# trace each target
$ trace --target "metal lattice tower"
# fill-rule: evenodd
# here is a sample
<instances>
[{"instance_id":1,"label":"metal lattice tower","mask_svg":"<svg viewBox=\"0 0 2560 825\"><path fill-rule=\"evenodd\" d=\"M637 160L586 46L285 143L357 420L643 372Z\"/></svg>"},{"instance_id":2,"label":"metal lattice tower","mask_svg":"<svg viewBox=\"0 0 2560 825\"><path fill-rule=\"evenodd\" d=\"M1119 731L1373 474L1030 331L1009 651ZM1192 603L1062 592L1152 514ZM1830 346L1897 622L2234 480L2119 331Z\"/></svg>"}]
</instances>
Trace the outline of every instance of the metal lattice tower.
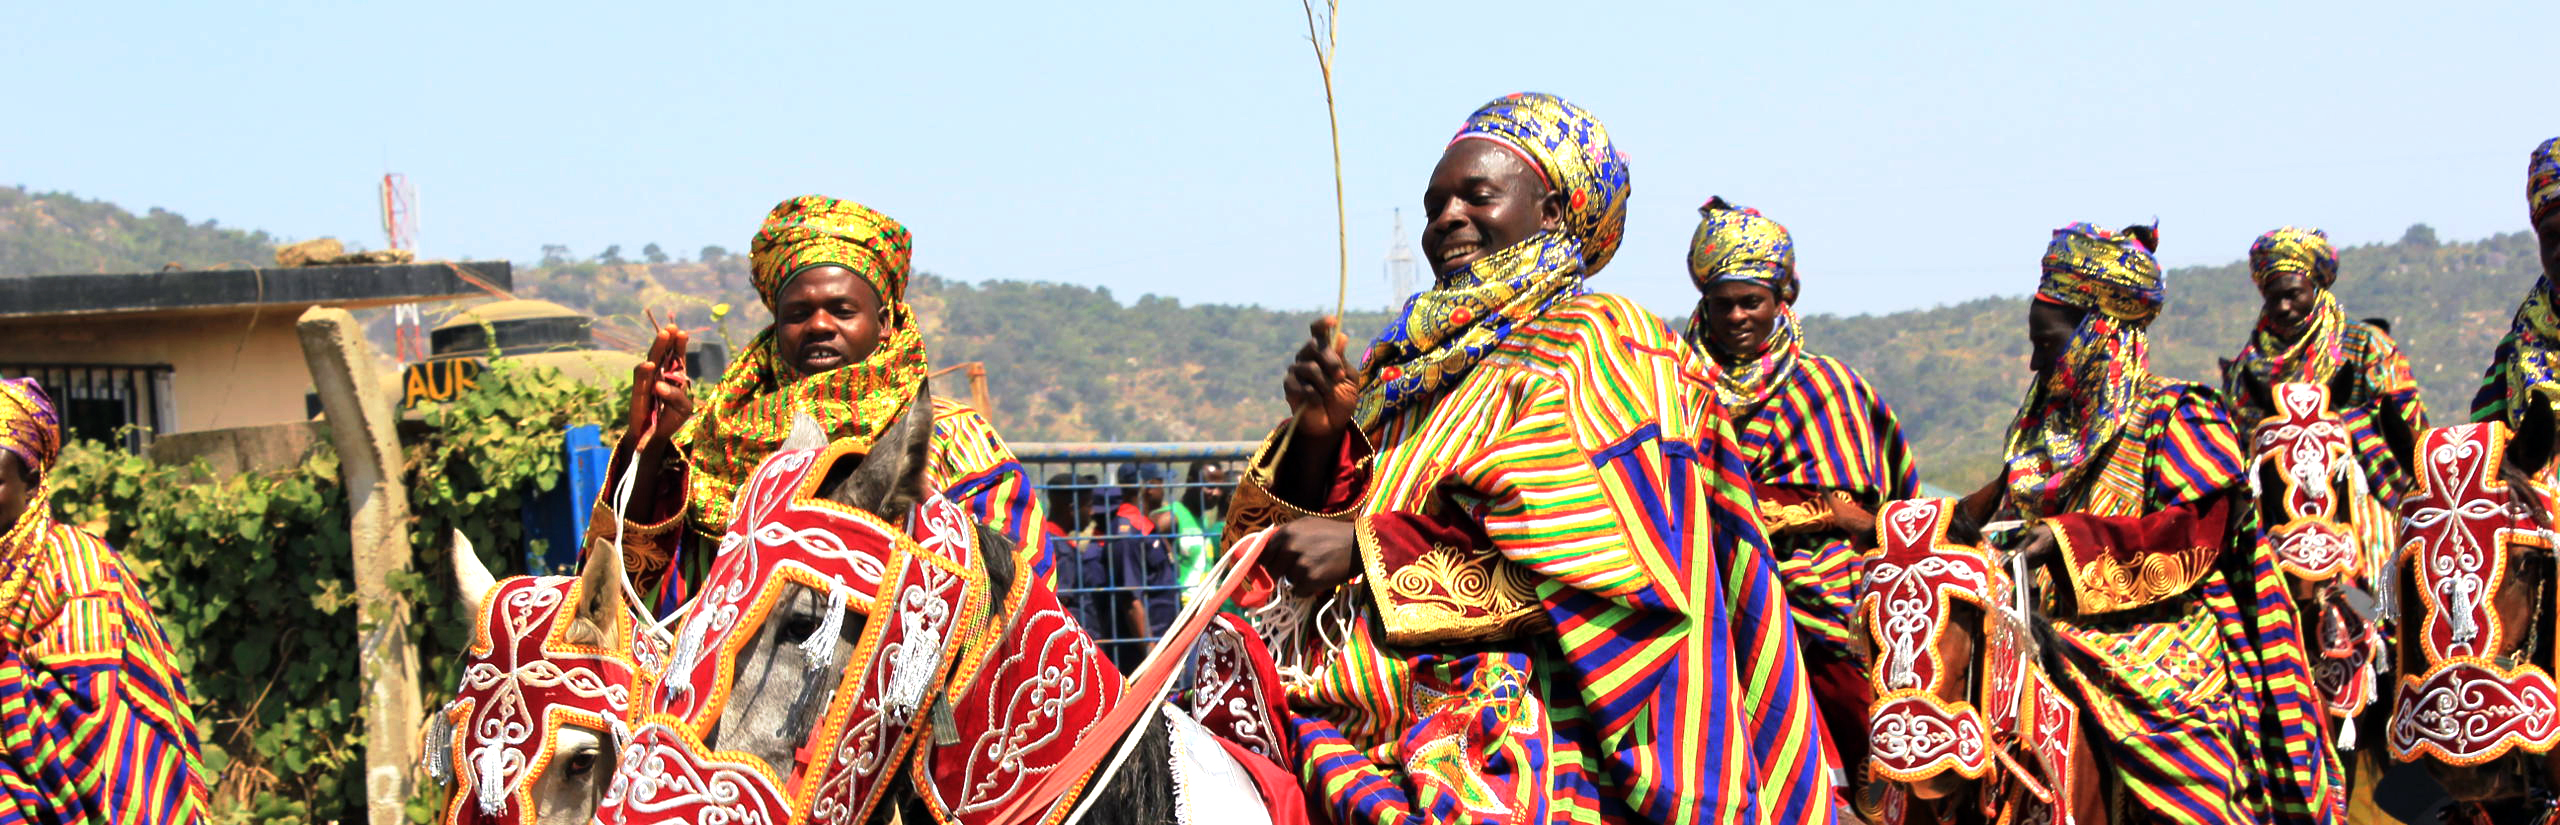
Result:
<instances>
[{"instance_id":1,"label":"metal lattice tower","mask_svg":"<svg viewBox=\"0 0 2560 825\"><path fill-rule=\"evenodd\" d=\"M385 173L378 189L381 216L388 249L416 251L417 209L415 191L400 173ZM396 356L403 364L425 360L428 353L419 304L410 303L394 306L394 336Z\"/></svg>"},{"instance_id":2,"label":"metal lattice tower","mask_svg":"<svg viewBox=\"0 0 2560 825\"><path fill-rule=\"evenodd\" d=\"M1392 292L1390 306L1399 305L1418 288L1418 260L1403 231L1400 208L1395 211L1395 219L1391 246L1383 262L1383 273Z\"/></svg>"}]
</instances>

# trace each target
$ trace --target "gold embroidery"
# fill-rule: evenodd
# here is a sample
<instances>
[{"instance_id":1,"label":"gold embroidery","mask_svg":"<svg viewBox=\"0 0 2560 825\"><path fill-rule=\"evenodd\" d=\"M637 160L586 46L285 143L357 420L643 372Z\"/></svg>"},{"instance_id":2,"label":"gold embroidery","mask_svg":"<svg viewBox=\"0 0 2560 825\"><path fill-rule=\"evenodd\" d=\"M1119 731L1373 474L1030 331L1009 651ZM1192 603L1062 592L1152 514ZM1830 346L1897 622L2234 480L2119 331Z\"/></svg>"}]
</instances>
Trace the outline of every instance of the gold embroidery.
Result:
<instances>
[{"instance_id":1,"label":"gold embroidery","mask_svg":"<svg viewBox=\"0 0 2560 825\"><path fill-rule=\"evenodd\" d=\"M1319 513L1301 508L1282 499L1267 489L1276 475L1276 465L1280 457L1276 448L1281 437L1292 424L1285 422L1263 441L1230 497L1226 524L1220 542L1221 547L1230 546L1242 538L1260 530L1308 517L1326 518L1342 521L1350 520L1350 511Z\"/></svg>"},{"instance_id":2,"label":"gold embroidery","mask_svg":"<svg viewBox=\"0 0 2560 825\"><path fill-rule=\"evenodd\" d=\"M2081 614L2102 613L2148 605L2182 592L2200 576L2204 565L2215 553L2214 547L2198 546L2171 553L2144 554L2136 563L2128 565L2108 556L2100 555L2083 560L2071 545L2067 532L2057 528L2054 532L2067 563Z\"/></svg>"},{"instance_id":3,"label":"gold embroidery","mask_svg":"<svg viewBox=\"0 0 2560 825\"><path fill-rule=\"evenodd\" d=\"M1833 513L1828 496L1816 496L1794 505L1776 506L1763 502L1758 506L1759 517L1765 532L1773 534L1806 529L1816 529L1830 526L1830 520Z\"/></svg>"},{"instance_id":4,"label":"gold embroidery","mask_svg":"<svg viewBox=\"0 0 2560 825\"><path fill-rule=\"evenodd\" d=\"M1490 549L1471 551L1439 544L1409 562L1387 570L1371 518L1363 517L1356 521L1359 547L1390 643L1411 644L1501 640L1515 635L1542 617L1536 595L1536 575Z\"/></svg>"}]
</instances>

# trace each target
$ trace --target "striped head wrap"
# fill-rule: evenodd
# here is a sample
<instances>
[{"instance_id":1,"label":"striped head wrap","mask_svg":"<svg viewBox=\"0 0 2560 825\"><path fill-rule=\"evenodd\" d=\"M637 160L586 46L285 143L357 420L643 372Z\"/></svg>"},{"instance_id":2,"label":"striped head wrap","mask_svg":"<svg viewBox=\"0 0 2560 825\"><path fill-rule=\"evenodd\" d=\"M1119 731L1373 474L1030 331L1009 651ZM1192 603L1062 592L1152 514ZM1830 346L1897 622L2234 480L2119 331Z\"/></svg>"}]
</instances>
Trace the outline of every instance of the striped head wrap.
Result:
<instances>
[{"instance_id":1,"label":"striped head wrap","mask_svg":"<svg viewBox=\"0 0 2560 825\"><path fill-rule=\"evenodd\" d=\"M2288 226L2264 233L2252 244L2249 255L2251 277L2260 285L2283 274L2300 274L2310 277L2324 290L2334 286L2339 267L2339 257L2325 232L2319 229Z\"/></svg>"},{"instance_id":2,"label":"striped head wrap","mask_svg":"<svg viewBox=\"0 0 2560 825\"><path fill-rule=\"evenodd\" d=\"M1451 142L1486 139L1520 154L1566 202L1561 231L1543 232L1480 258L1459 271L1438 274L1433 288L1412 296L1372 342L1363 365L1363 387L1353 409L1354 424L1366 429L1416 402L1431 398L1457 383L1483 355L1499 344L1517 324L1537 317L1560 298L1581 294L1584 280L1604 267L1622 241L1630 179L1627 163L1600 122L1588 112L1554 95L1521 92L1489 102L1470 115Z\"/></svg>"},{"instance_id":3,"label":"striped head wrap","mask_svg":"<svg viewBox=\"0 0 2560 825\"><path fill-rule=\"evenodd\" d=\"M2537 223L2560 208L2560 137L2555 137L2540 144L2530 158L2528 170L2528 189L2529 211L2532 220Z\"/></svg>"},{"instance_id":4,"label":"striped head wrap","mask_svg":"<svg viewBox=\"0 0 2560 825\"><path fill-rule=\"evenodd\" d=\"M60 421L53 403L34 378L0 379L0 450L17 455L28 472L39 479L48 473L61 451L62 439Z\"/></svg>"},{"instance_id":5,"label":"striped head wrap","mask_svg":"<svg viewBox=\"0 0 2560 825\"><path fill-rule=\"evenodd\" d=\"M834 439L874 439L918 395L927 367L927 352L903 292L911 274L911 240L906 228L888 217L855 202L804 195L781 203L770 212L751 245L751 268L756 287L770 309L789 280L817 265L843 265L875 289L890 315L876 349L859 362L805 377L795 373L779 351L774 328L764 329L722 375L705 410L688 420L673 439L692 465L689 499L696 529L715 535L728 525L730 503L739 484L788 436L794 410L808 413Z\"/></svg>"},{"instance_id":6,"label":"striped head wrap","mask_svg":"<svg viewBox=\"0 0 2560 825\"><path fill-rule=\"evenodd\" d=\"M816 266L835 265L854 272L886 303L900 300L911 272L912 238L907 229L889 217L856 202L806 194L786 201L772 209L750 246L751 281L769 310L777 307L779 292L801 273Z\"/></svg>"},{"instance_id":7,"label":"striped head wrap","mask_svg":"<svg viewBox=\"0 0 2560 825\"><path fill-rule=\"evenodd\" d=\"M2086 223L2074 223L2055 231L2043 261L2043 278L2035 299L2088 310L2066 345L2059 363L2036 378L2011 425L2004 453L2005 479L2010 499L2030 518L2060 513L2100 453L2128 428L2149 379L2146 329L2166 298L2158 266L2141 240L2109 232Z\"/></svg>"},{"instance_id":8,"label":"striped head wrap","mask_svg":"<svg viewBox=\"0 0 2560 825\"><path fill-rule=\"evenodd\" d=\"M1780 304L1767 347L1760 353L1721 353L1709 332L1708 301L1703 294L1684 335L1694 351L1718 356L1714 378L1720 399L1728 409L1743 410L1763 405L1794 376L1803 345L1801 327L1792 308L1798 289L1792 238L1784 226L1751 208L1734 206L1717 196L1700 207L1701 221L1693 236L1688 265L1694 282L1702 291L1720 282L1750 282L1768 288Z\"/></svg>"}]
</instances>

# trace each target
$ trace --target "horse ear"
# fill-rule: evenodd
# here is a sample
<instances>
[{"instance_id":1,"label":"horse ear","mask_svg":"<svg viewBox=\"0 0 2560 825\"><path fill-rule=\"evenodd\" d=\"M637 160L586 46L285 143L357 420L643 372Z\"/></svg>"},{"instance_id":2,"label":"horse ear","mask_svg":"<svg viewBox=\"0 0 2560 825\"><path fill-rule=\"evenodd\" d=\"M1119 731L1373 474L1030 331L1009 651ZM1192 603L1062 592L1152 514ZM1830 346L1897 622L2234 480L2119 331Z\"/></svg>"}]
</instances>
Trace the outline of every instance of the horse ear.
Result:
<instances>
[{"instance_id":1,"label":"horse ear","mask_svg":"<svg viewBox=\"0 0 2560 825\"><path fill-rule=\"evenodd\" d=\"M822 448L827 445L826 431L805 411L794 409L792 427L782 444L777 448L777 452L782 452Z\"/></svg>"},{"instance_id":2,"label":"horse ear","mask_svg":"<svg viewBox=\"0 0 2560 825\"><path fill-rule=\"evenodd\" d=\"M2527 392L2521 418L2507 452L2507 461L2528 476L2538 476L2552 459L2554 446L2560 446L2560 410L2555 410L2555 404L2560 404L2560 386L2549 384L2534 384Z\"/></svg>"},{"instance_id":3,"label":"horse ear","mask_svg":"<svg viewBox=\"0 0 2560 825\"><path fill-rule=\"evenodd\" d=\"M487 600L496 586L495 578L476 554L475 546L459 528L452 530L451 554L457 590L462 597L469 616L476 623Z\"/></svg>"},{"instance_id":4,"label":"horse ear","mask_svg":"<svg viewBox=\"0 0 2560 825\"><path fill-rule=\"evenodd\" d=\"M580 573L579 603L574 605L569 642L597 646L606 644L617 619L627 609L623 589L623 562L619 547L612 541L600 539L591 543Z\"/></svg>"}]
</instances>

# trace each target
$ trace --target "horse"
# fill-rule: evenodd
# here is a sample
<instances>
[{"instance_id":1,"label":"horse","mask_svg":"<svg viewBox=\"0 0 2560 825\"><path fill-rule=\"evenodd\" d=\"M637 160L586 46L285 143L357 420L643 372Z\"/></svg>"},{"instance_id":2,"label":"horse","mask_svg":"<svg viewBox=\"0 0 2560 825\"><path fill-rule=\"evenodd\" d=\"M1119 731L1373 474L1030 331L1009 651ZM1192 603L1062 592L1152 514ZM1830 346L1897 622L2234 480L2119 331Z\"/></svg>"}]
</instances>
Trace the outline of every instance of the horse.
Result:
<instances>
[{"instance_id":1,"label":"horse","mask_svg":"<svg viewBox=\"0 0 2560 825\"><path fill-rule=\"evenodd\" d=\"M2553 813L2552 792L2560 788L2546 759L2560 739L2560 684L2555 684L2554 601L2551 458L2560 428L2552 406L2555 387L2537 386L2515 430L2497 421L2431 429L2418 440L2415 492L2401 506L2400 570L2394 577L2403 609L2415 614L2398 629L2398 676L2387 732L2390 756L2398 762L2420 762L2457 805L2457 812L2481 823L2542 821Z\"/></svg>"},{"instance_id":2,"label":"horse","mask_svg":"<svg viewBox=\"0 0 2560 825\"><path fill-rule=\"evenodd\" d=\"M1871 769L1884 787L1878 814L1885 825L1913 822L2049 822L2055 825L2103 825L2107 820L2102 774L2078 707L2047 674L2063 666L2047 653L2055 648L2037 631L2044 623L2026 607L2017 577L2002 568L1949 498L1890 502L1878 514L1879 548L1870 557L1854 614L1865 642L1879 655L1868 673L1875 700L1870 711Z\"/></svg>"},{"instance_id":3,"label":"horse","mask_svg":"<svg viewBox=\"0 0 2560 825\"><path fill-rule=\"evenodd\" d=\"M2272 414L2256 425L2252 439L2251 490L2257 505L2258 539L2271 549L2299 615L2315 618L2313 677L2323 710L2338 732L2337 749L2348 753L2357 749L2355 720L2374 703L2385 645L2371 592L2390 556L2398 521L2357 462L2357 452L2347 422L2330 409L2333 387L2310 383L2279 383L2262 391L2253 383L2249 389Z\"/></svg>"},{"instance_id":4,"label":"horse","mask_svg":"<svg viewBox=\"0 0 2560 825\"><path fill-rule=\"evenodd\" d=\"M459 529L451 546L457 587L475 624L456 698L434 713L421 746L426 775L450 790L440 823L514 823L570 825L589 822L616 766L622 731L650 670L642 664L654 651L626 603L619 553L602 541L590 550L578 576L519 576L495 580Z\"/></svg>"},{"instance_id":5,"label":"horse","mask_svg":"<svg viewBox=\"0 0 2560 825\"><path fill-rule=\"evenodd\" d=\"M1258 780L1272 780L1277 768L1255 771L1238 758L1259 759L1221 739L1191 716L1124 690L1120 676L1052 590L1046 577L1023 569L1036 561L925 485L932 421L928 403L913 403L867 448L846 440L826 445L808 421L742 485L713 568L683 620L665 675L631 723L630 742L601 800L596 819L611 824L709 821L780 823L906 822L981 825L1060 821L1072 812L1101 808L1118 821L1268 820ZM1124 701L1146 702L1147 716L1131 730L1100 730L1095 723ZM1108 745L1114 764L1085 775L1070 758ZM1071 778L1053 802L1034 792Z\"/></svg>"}]
</instances>

